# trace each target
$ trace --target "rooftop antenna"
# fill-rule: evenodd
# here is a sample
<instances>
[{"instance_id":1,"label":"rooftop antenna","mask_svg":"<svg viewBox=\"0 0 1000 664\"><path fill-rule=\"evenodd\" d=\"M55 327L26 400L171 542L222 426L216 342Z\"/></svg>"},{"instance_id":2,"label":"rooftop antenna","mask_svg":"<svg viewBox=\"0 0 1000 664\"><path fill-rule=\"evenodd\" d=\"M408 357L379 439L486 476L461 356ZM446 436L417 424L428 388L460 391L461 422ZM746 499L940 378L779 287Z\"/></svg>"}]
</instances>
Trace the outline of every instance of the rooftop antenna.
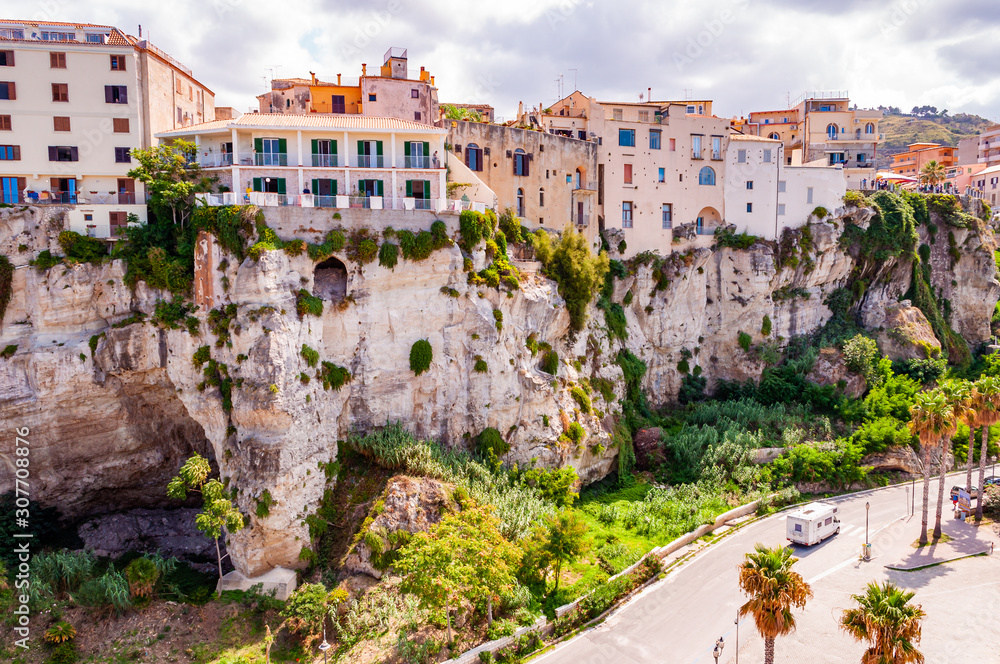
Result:
<instances>
[{"instance_id":1,"label":"rooftop antenna","mask_svg":"<svg viewBox=\"0 0 1000 664\"><path fill-rule=\"evenodd\" d=\"M574 91L578 90L577 81L577 70L578 69L574 68L572 69L568 70L573 72L574 74Z\"/></svg>"},{"instance_id":2,"label":"rooftop antenna","mask_svg":"<svg viewBox=\"0 0 1000 664\"><path fill-rule=\"evenodd\" d=\"M790 92L786 92L786 96L785 94L786 100L786 108L790 108Z\"/></svg>"},{"instance_id":3,"label":"rooftop antenna","mask_svg":"<svg viewBox=\"0 0 1000 664\"><path fill-rule=\"evenodd\" d=\"M683 92L685 101L689 101L691 98L691 89L684 88Z\"/></svg>"}]
</instances>

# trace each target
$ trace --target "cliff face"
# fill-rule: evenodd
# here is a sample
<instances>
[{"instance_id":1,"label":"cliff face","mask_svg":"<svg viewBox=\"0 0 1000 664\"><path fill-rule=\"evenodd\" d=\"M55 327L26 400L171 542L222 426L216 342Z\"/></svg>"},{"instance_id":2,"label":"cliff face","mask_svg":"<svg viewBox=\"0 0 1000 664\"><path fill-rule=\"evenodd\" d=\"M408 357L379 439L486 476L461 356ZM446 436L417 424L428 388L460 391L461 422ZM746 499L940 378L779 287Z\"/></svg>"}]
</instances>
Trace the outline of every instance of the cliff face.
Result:
<instances>
[{"instance_id":1,"label":"cliff face","mask_svg":"<svg viewBox=\"0 0 1000 664\"><path fill-rule=\"evenodd\" d=\"M326 483L321 465L336 458L338 442L353 432L400 420L420 435L461 447L486 427L496 427L512 445L509 460L575 466L585 483L605 476L615 462L609 434L617 408L594 394L594 412L581 414L568 388L582 377L608 377L619 397L625 391L614 356L623 345L648 363L645 385L655 404L674 400L683 378L677 366L684 348L691 352L690 366L700 365L709 380L758 378L764 364L738 344L738 333L750 334L753 343L812 332L831 317L823 298L847 281L855 262L838 245L838 225L812 224L811 266L777 268L777 244L759 243L746 250L700 249L673 255L665 265L645 265L615 283L615 303L633 295L625 309L629 336L625 341L608 338L601 310L591 307L587 329L570 340L568 315L554 283L526 270L521 289L510 297L496 289L468 287L458 247L442 248L420 263L401 260L394 270L351 263L344 254L317 266L307 257L272 251L238 265L208 237L199 242L197 278L200 302L217 308L232 304L237 309L225 327L232 343L219 345L207 322L208 306L198 311L200 335L139 322L111 328L135 311L151 315L161 294L140 286L134 294L122 284L123 264L57 266L45 272L27 266L27 260L49 244L62 225L59 209L0 212L0 250L15 262L14 297L0 329L0 347L17 344L13 358L0 360L0 413L5 421L32 429L34 497L72 517L124 507L162 507L166 482L192 450L211 456L235 489L249 527L228 539L235 567L251 577L276 565L296 566L309 533L302 520L317 508ZM955 266L932 269L952 304L954 328L972 342L985 339L1000 286L994 280L991 235L955 238L965 248ZM873 311L906 291L910 273L905 265L870 287L864 306ZM353 378L339 389L326 389L301 353L303 344L319 352L320 359L348 369ZM191 356L207 345L218 368L234 381L230 411ZM530 335L551 345L561 359L558 378L542 372L524 342ZM419 339L428 339L434 352L430 370L415 377L409 366L410 348ZM298 316L294 294L302 287L324 298L323 316ZM576 450L556 441L573 418L582 424L588 436ZM12 438L0 440L0 476L7 481L13 472ZM266 489L273 499L267 517L256 517L256 503ZM473 257L478 270L486 263L482 249ZM478 357L488 365L485 374L473 370ZM854 220L864 224L866 212L856 210ZM90 337L101 335L92 355ZM503 313L499 331L494 311Z\"/></svg>"}]
</instances>

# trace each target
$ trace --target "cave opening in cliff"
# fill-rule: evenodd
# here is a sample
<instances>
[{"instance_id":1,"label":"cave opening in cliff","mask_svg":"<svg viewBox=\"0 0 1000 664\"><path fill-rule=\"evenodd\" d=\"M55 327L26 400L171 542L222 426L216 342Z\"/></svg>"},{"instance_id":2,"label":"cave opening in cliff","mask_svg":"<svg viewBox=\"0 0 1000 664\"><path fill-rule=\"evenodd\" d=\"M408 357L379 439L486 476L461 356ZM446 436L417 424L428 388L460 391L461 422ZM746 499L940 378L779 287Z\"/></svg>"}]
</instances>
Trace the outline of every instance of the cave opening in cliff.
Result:
<instances>
[{"instance_id":1,"label":"cave opening in cliff","mask_svg":"<svg viewBox=\"0 0 1000 664\"><path fill-rule=\"evenodd\" d=\"M347 270L345 264L336 257L331 257L317 264L314 275L314 294L318 297L333 302L338 302L346 296L347 286Z\"/></svg>"}]
</instances>

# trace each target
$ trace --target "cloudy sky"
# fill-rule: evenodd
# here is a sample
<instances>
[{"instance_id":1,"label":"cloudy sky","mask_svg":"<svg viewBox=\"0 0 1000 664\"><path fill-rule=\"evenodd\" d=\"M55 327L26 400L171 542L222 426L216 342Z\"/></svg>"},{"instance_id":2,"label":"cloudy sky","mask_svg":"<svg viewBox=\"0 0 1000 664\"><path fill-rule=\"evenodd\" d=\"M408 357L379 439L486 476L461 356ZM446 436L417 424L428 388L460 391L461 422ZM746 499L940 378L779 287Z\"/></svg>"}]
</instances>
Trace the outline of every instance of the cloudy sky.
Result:
<instances>
[{"instance_id":1,"label":"cloudy sky","mask_svg":"<svg viewBox=\"0 0 1000 664\"><path fill-rule=\"evenodd\" d=\"M441 101L491 102L503 118L515 115L518 102L547 105L575 87L602 100L635 100L650 87L654 99L713 98L717 115L741 115L753 110L779 109L806 90L846 90L861 107L930 105L1000 119L1000 6L993 0L659 0L503 0L489 3L466 0L170 0L162 2L123 0L5 0L5 13L12 18L110 23L134 35L141 23L145 36L193 69L197 77L216 92L216 103L247 111L269 76L358 76L361 61L377 67L388 46L408 47L411 71L425 65L435 76Z\"/></svg>"}]
</instances>

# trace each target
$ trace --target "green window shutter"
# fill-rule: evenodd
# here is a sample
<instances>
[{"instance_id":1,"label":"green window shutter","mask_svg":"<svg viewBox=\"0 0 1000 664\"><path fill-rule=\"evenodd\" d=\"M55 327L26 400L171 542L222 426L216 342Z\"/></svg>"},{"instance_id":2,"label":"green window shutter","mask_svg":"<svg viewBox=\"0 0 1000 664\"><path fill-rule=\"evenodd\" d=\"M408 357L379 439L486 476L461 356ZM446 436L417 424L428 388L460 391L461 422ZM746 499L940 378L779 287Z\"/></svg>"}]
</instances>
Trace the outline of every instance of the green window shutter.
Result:
<instances>
[{"instance_id":1,"label":"green window shutter","mask_svg":"<svg viewBox=\"0 0 1000 664\"><path fill-rule=\"evenodd\" d=\"M279 138L279 153L283 154L287 154L287 140L283 138Z\"/></svg>"},{"instance_id":2,"label":"green window shutter","mask_svg":"<svg viewBox=\"0 0 1000 664\"><path fill-rule=\"evenodd\" d=\"M406 184L406 197L408 198L413 197L413 181L407 179Z\"/></svg>"},{"instance_id":3,"label":"green window shutter","mask_svg":"<svg viewBox=\"0 0 1000 664\"><path fill-rule=\"evenodd\" d=\"M336 179L331 181L332 185L332 195L334 196L338 195L337 183Z\"/></svg>"},{"instance_id":4,"label":"green window shutter","mask_svg":"<svg viewBox=\"0 0 1000 664\"><path fill-rule=\"evenodd\" d=\"M365 145L364 141L360 141L356 142L358 143L358 150L357 155L361 156L365 154Z\"/></svg>"},{"instance_id":5,"label":"green window shutter","mask_svg":"<svg viewBox=\"0 0 1000 664\"><path fill-rule=\"evenodd\" d=\"M430 156L429 147L429 142L423 142L423 155L424 157L428 157Z\"/></svg>"},{"instance_id":6,"label":"green window shutter","mask_svg":"<svg viewBox=\"0 0 1000 664\"><path fill-rule=\"evenodd\" d=\"M430 181L425 180L423 183L424 198L428 200L430 199Z\"/></svg>"},{"instance_id":7,"label":"green window shutter","mask_svg":"<svg viewBox=\"0 0 1000 664\"><path fill-rule=\"evenodd\" d=\"M331 141L332 145L331 150L334 155L338 154L337 143L336 139Z\"/></svg>"},{"instance_id":8,"label":"green window shutter","mask_svg":"<svg viewBox=\"0 0 1000 664\"><path fill-rule=\"evenodd\" d=\"M258 192L262 192L262 178L256 176L253 180L253 191Z\"/></svg>"},{"instance_id":9,"label":"green window shutter","mask_svg":"<svg viewBox=\"0 0 1000 664\"><path fill-rule=\"evenodd\" d=\"M382 156L383 154L383 142L381 141L377 141L376 144L376 152L377 156Z\"/></svg>"},{"instance_id":10,"label":"green window shutter","mask_svg":"<svg viewBox=\"0 0 1000 664\"><path fill-rule=\"evenodd\" d=\"M377 180L376 183L376 195L380 197L384 195L383 186L383 181L381 180Z\"/></svg>"},{"instance_id":11,"label":"green window shutter","mask_svg":"<svg viewBox=\"0 0 1000 664\"><path fill-rule=\"evenodd\" d=\"M286 194L286 180L283 178L277 178L277 184L278 194Z\"/></svg>"},{"instance_id":12,"label":"green window shutter","mask_svg":"<svg viewBox=\"0 0 1000 664\"><path fill-rule=\"evenodd\" d=\"M315 195L319 194L318 193L319 185L318 187L319 180L317 179L312 179L312 184L311 193Z\"/></svg>"},{"instance_id":13,"label":"green window shutter","mask_svg":"<svg viewBox=\"0 0 1000 664\"><path fill-rule=\"evenodd\" d=\"M408 142L404 142L404 156L407 157L411 156L411 143L407 141Z\"/></svg>"},{"instance_id":14,"label":"green window shutter","mask_svg":"<svg viewBox=\"0 0 1000 664\"><path fill-rule=\"evenodd\" d=\"M318 154L319 150L318 149L318 139L312 139L311 143L311 147L312 151L311 154Z\"/></svg>"},{"instance_id":15,"label":"green window shutter","mask_svg":"<svg viewBox=\"0 0 1000 664\"><path fill-rule=\"evenodd\" d=\"M263 153L263 138L254 138L254 148L257 153Z\"/></svg>"}]
</instances>

